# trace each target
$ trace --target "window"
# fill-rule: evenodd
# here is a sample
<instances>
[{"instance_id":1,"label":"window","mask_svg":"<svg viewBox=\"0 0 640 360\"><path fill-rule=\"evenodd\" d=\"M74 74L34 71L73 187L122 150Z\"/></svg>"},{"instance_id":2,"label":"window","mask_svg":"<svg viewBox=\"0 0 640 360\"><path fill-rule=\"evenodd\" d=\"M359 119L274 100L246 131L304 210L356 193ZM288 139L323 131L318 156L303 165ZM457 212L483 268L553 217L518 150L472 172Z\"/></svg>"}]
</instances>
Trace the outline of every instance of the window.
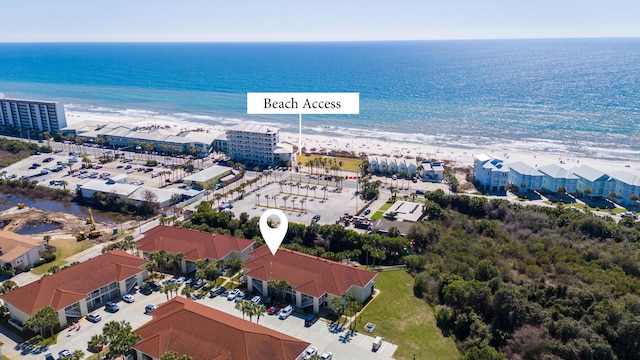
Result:
<instances>
[{"instance_id":1,"label":"window","mask_svg":"<svg viewBox=\"0 0 640 360\"><path fill-rule=\"evenodd\" d=\"M23 263L24 261L23 257L22 256L16 259L16 264L18 265Z\"/></svg>"}]
</instances>

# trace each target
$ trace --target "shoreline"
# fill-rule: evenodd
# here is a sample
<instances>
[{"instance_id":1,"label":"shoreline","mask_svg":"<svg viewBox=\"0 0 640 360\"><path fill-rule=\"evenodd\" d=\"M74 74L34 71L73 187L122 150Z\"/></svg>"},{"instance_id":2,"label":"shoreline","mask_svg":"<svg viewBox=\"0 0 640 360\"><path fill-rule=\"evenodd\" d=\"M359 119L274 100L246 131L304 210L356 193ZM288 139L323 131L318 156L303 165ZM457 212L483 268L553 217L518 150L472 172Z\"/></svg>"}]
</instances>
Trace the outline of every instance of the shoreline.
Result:
<instances>
[{"instance_id":1,"label":"shoreline","mask_svg":"<svg viewBox=\"0 0 640 360\"><path fill-rule=\"evenodd\" d=\"M571 150L569 145L550 140L540 139L505 140L501 142L495 138L478 138L487 144L474 144L470 138L453 135L446 137L438 137L425 135L412 136L416 141L411 141L412 134L393 133L397 136L391 139L381 139L385 133L377 137L367 137L368 129L356 133L357 129L341 129L325 126L334 130L325 134L316 134L312 129L306 133L303 126L302 145L308 152L315 148L316 152L329 151L350 151L356 154L400 156L407 157L419 157L441 161L449 161L458 167L473 166L473 156L482 153L503 159L507 164L520 161L534 167L538 167L550 164L557 164L569 169L575 166L586 164L604 172L623 170L633 172L640 172L640 151L627 150L607 153L602 149L592 148L591 153L578 153L582 149ZM232 124L243 122L262 123L250 120L220 118L219 124L205 123L204 119L194 118L195 122L147 111L132 111L121 113L104 113L89 111L66 110L67 124L71 125L85 120L112 123L134 123L140 126L148 126L152 125L169 126L175 131L201 129L209 131L222 131ZM297 128L294 133L280 127L280 141L298 145ZM349 131L355 135L352 139L348 137L339 130ZM278 123L269 122L270 125L278 126Z\"/></svg>"}]
</instances>

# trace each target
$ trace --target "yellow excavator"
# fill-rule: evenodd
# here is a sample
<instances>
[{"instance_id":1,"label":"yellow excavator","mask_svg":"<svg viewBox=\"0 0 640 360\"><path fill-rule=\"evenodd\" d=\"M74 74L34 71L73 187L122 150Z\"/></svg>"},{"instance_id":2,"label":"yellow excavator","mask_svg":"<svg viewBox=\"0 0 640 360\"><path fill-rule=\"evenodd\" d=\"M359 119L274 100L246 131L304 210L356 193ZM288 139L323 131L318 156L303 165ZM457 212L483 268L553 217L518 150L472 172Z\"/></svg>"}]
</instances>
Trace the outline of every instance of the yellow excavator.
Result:
<instances>
[{"instance_id":1,"label":"yellow excavator","mask_svg":"<svg viewBox=\"0 0 640 360\"><path fill-rule=\"evenodd\" d=\"M80 241L84 240L88 238L95 238L101 236L101 231L97 229L95 223L93 215L91 209L88 209L90 217L88 218L88 222L90 225L90 230L88 235L84 231L80 231L77 235L77 240Z\"/></svg>"}]
</instances>

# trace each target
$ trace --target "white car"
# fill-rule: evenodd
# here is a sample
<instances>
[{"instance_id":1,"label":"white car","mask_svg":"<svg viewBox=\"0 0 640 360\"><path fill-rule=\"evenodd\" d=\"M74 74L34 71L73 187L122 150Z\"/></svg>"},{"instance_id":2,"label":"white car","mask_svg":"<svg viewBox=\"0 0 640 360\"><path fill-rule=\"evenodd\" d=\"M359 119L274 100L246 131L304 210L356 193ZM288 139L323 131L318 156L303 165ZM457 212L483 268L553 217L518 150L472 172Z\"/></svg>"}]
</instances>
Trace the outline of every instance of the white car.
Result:
<instances>
[{"instance_id":1,"label":"white car","mask_svg":"<svg viewBox=\"0 0 640 360\"><path fill-rule=\"evenodd\" d=\"M327 351L328 352L324 352L320 357L321 360L333 360L332 353Z\"/></svg>"},{"instance_id":2,"label":"white car","mask_svg":"<svg viewBox=\"0 0 640 360\"><path fill-rule=\"evenodd\" d=\"M227 296L227 300L230 301L234 300L240 293L240 291L241 290L236 289L229 291L229 292Z\"/></svg>"},{"instance_id":3,"label":"white car","mask_svg":"<svg viewBox=\"0 0 640 360\"><path fill-rule=\"evenodd\" d=\"M291 305L287 305L287 306L280 310L279 316L280 317L278 318L283 320L289 317L293 312L293 308Z\"/></svg>"},{"instance_id":4,"label":"white car","mask_svg":"<svg viewBox=\"0 0 640 360\"><path fill-rule=\"evenodd\" d=\"M306 349L304 359L310 359L315 355L317 355L318 348L314 346L310 346L310 347Z\"/></svg>"},{"instance_id":5,"label":"white car","mask_svg":"<svg viewBox=\"0 0 640 360\"><path fill-rule=\"evenodd\" d=\"M124 294L126 295L122 296L122 300L127 303L131 303L135 302L135 298L130 294Z\"/></svg>"}]
</instances>

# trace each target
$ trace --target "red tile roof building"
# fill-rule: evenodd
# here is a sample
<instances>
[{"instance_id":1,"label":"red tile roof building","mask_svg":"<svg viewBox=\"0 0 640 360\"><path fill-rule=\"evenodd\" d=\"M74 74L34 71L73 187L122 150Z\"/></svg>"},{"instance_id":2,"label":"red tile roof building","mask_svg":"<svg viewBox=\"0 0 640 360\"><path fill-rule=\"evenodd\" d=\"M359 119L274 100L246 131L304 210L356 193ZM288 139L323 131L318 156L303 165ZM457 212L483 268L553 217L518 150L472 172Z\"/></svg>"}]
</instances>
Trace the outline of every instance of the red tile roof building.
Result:
<instances>
[{"instance_id":1,"label":"red tile roof building","mask_svg":"<svg viewBox=\"0 0 640 360\"><path fill-rule=\"evenodd\" d=\"M186 355L195 360L291 360L302 359L308 343L262 326L181 297L175 297L151 313L155 318L135 331L142 339L134 346L139 359L151 358L158 359L166 352L173 351L180 355Z\"/></svg>"},{"instance_id":2,"label":"red tile roof building","mask_svg":"<svg viewBox=\"0 0 640 360\"><path fill-rule=\"evenodd\" d=\"M181 265L183 273L188 273L195 270L195 261L200 260L207 259L211 261L234 258L244 261L248 260L248 255L253 249L254 241L246 239L239 238L218 234L169 226L159 225L143 233L144 237L138 241L138 250L144 258L150 253L161 250L165 251L172 254L182 253L186 256Z\"/></svg>"},{"instance_id":3,"label":"red tile roof building","mask_svg":"<svg viewBox=\"0 0 640 360\"><path fill-rule=\"evenodd\" d=\"M246 262L244 274L247 278L248 290L268 296L268 280L287 280L289 287L286 292L294 298L297 307L302 308L313 306L313 311L317 313L321 305L330 308L330 299L348 292L358 301L364 303L373 293L374 280L376 273L346 265L333 261L282 248L273 256L266 246L262 246L250 254L252 258Z\"/></svg>"},{"instance_id":4,"label":"red tile roof building","mask_svg":"<svg viewBox=\"0 0 640 360\"><path fill-rule=\"evenodd\" d=\"M11 317L19 323L23 323L27 318L43 308L50 306L58 313L61 326L65 326L69 321L74 321L101 306L106 302L127 293L135 286L141 286L148 275L144 266L148 261L119 250L114 250L53 274L0 296L7 306Z\"/></svg>"}]
</instances>

